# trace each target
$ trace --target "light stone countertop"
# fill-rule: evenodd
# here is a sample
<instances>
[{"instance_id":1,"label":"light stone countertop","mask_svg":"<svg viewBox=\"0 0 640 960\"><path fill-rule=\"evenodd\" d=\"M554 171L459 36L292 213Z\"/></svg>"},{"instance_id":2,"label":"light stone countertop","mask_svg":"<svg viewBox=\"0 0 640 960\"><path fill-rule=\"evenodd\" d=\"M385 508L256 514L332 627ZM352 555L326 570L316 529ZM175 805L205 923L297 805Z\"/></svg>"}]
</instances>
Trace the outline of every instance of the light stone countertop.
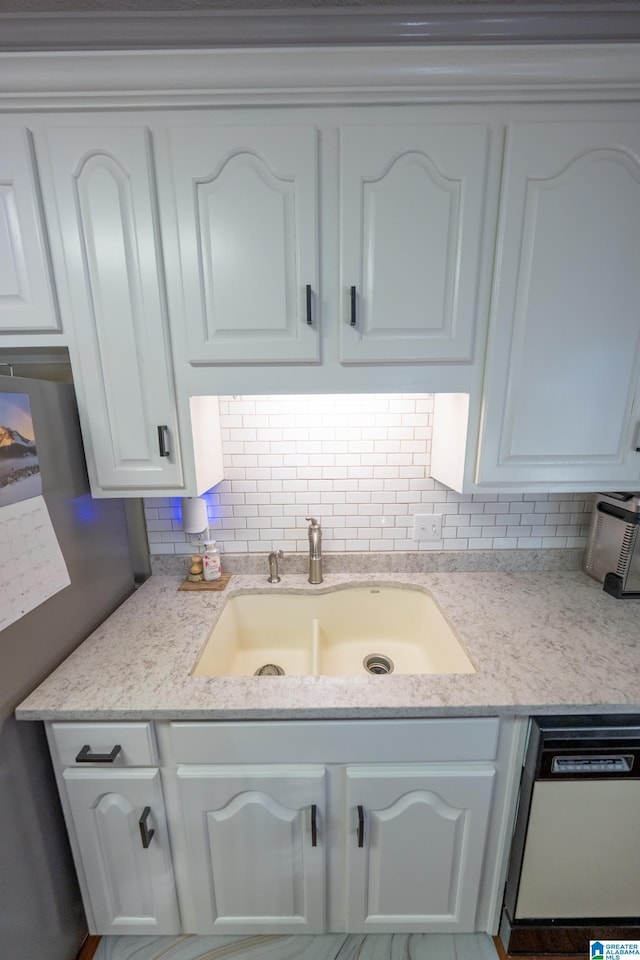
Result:
<instances>
[{"instance_id":1,"label":"light stone countertop","mask_svg":"<svg viewBox=\"0 0 640 960\"><path fill-rule=\"evenodd\" d=\"M578 571L559 572L466 572L365 574L339 573L326 576L322 586L310 586L302 574L285 575L279 585L267 585L265 576L234 575L224 592L177 592L180 576L154 575L21 704L16 715L24 720L193 719L287 719L501 715L566 712L640 712L640 600L617 600L604 593L600 584ZM308 592L362 584L418 587L431 592L477 669L477 674L343 677L247 677L195 678L189 674L225 601L241 591Z\"/></svg>"}]
</instances>

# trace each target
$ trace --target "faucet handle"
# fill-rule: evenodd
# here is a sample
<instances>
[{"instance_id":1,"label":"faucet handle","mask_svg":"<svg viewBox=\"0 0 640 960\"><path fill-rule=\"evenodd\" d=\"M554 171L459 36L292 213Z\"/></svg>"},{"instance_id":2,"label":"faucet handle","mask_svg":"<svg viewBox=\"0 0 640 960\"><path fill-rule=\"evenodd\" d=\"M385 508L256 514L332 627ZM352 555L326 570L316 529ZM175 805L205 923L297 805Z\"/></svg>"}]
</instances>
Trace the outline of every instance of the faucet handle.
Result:
<instances>
[{"instance_id":1,"label":"faucet handle","mask_svg":"<svg viewBox=\"0 0 640 960\"><path fill-rule=\"evenodd\" d=\"M312 517L307 517L305 518L311 525L312 526L320 526L320 525L316 519Z\"/></svg>"}]
</instances>

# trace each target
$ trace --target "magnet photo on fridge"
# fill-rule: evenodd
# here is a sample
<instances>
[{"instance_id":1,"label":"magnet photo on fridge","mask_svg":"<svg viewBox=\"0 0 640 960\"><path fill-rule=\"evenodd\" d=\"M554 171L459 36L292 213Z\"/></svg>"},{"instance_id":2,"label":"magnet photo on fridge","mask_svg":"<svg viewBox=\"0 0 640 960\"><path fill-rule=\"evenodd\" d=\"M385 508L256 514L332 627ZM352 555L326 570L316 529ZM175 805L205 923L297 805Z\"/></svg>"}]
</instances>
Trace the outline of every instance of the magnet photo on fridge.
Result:
<instances>
[{"instance_id":1,"label":"magnet photo on fridge","mask_svg":"<svg viewBox=\"0 0 640 960\"><path fill-rule=\"evenodd\" d=\"M42 491L40 468L29 398L28 394L0 392L0 507L40 495Z\"/></svg>"}]
</instances>

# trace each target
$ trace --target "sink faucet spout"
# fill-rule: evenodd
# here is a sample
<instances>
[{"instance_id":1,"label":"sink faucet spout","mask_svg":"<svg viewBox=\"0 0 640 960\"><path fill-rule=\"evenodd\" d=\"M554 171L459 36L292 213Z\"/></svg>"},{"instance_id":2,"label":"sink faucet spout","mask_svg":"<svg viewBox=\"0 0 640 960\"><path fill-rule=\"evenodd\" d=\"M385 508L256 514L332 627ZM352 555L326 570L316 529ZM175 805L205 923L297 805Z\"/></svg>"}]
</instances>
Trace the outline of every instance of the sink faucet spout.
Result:
<instances>
[{"instance_id":1,"label":"sink faucet spout","mask_svg":"<svg viewBox=\"0 0 640 960\"><path fill-rule=\"evenodd\" d=\"M309 574L308 581L312 584L318 584L323 582L322 565L322 551L321 547L322 535L321 526L315 518L311 517L305 518L309 523L308 533L309 545Z\"/></svg>"}]
</instances>

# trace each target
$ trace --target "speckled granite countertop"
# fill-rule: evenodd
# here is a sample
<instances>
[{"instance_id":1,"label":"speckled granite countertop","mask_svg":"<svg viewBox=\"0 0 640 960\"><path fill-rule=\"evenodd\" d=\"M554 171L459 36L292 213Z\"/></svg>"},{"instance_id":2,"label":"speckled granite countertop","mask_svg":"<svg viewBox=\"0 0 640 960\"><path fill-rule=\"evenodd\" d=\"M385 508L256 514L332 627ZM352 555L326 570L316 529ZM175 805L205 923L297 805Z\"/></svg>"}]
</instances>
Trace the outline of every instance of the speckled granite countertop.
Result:
<instances>
[{"instance_id":1,"label":"speckled granite countertop","mask_svg":"<svg viewBox=\"0 0 640 960\"><path fill-rule=\"evenodd\" d=\"M302 574L284 576L281 583L270 587L263 576L235 575L222 593L177 592L180 576L153 576L100 627L17 709L19 719L240 719L390 717L517 714L564 712L640 712L640 600L614 600L581 571L561 572L463 572L386 574L382 575L332 574L319 586L310 586ZM194 678L189 674L226 599L239 591L307 592L361 584L418 586L431 592L477 668L476 674L424 676Z\"/></svg>"}]
</instances>

